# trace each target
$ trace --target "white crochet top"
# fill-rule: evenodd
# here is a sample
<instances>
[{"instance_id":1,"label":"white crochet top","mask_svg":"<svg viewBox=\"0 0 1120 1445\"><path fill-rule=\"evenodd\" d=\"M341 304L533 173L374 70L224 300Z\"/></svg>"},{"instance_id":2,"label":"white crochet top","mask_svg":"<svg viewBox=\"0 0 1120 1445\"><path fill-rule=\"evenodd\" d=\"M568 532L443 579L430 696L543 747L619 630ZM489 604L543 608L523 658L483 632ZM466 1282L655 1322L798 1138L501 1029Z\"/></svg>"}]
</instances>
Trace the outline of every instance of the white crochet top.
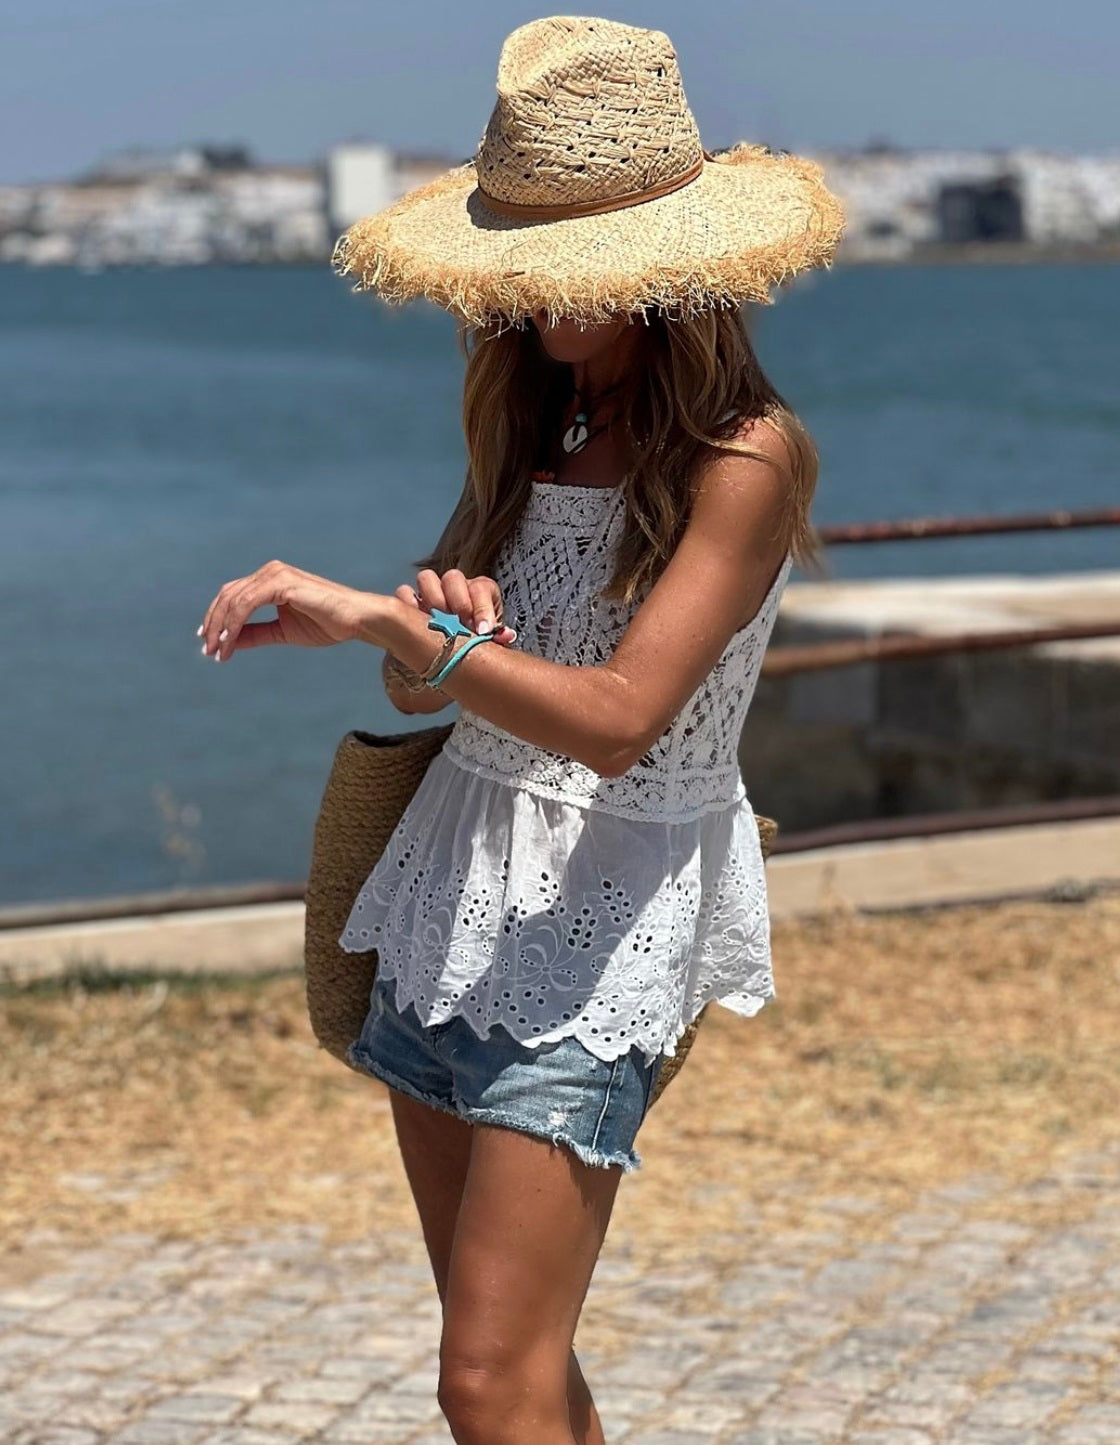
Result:
<instances>
[{"instance_id":1,"label":"white crochet top","mask_svg":"<svg viewBox=\"0 0 1120 1445\"><path fill-rule=\"evenodd\" d=\"M765 879L757 823L736 762L738 741L792 562L788 554L755 617L735 634L715 666L654 746L621 777L603 778L578 761L532 745L464 708L355 901L339 942L348 952L378 948L380 972L395 978L397 1007L411 1003L426 1024L462 1015L481 1038L498 1022L529 1047L574 1035L599 1059L615 1059L637 1044L648 1057L672 1052L684 1028L710 1000L750 1017L774 995ZM570 666L607 661L642 599L627 606L602 598L625 517L622 487L601 489L535 481L526 508L494 564L507 622L518 630L517 648Z\"/></svg>"},{"instance_id":2,"label":"white crochet top","mask_svg":"<svg viewBox=\"0 0 1120 1445\"><path fill-rule=\"evenodd\" d=\"M737 758L737 745L791 561L788 554L777 579L753 620L736 634L714 667L667 730L637 764L620 777L603 778L576 760L534 746L469 711L460 715L445 750L462 768L566 802L649 821L684 821L746 797ZM608 661L641 601L640 596L630 606L598 596L613 571L613 553L625 516L621 487L600 489L536 481L518 532L496 561L494 576L502 591L505 621L517 630L519 647L551 661L588 666Z\"/></svg>"}]
</instances>

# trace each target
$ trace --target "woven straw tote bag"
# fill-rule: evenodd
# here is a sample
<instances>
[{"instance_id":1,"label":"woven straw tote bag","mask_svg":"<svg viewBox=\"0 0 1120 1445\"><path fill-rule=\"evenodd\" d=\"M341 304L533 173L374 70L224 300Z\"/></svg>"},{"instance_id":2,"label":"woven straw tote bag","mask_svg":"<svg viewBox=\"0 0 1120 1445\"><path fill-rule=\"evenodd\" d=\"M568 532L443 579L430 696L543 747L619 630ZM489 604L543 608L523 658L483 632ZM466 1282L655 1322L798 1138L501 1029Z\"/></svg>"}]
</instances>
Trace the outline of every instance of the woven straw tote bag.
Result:
<instances>
[{"instance_id":1,"label":"woven straw tote bag","mask_svg":"<svg viewBox=\"0 0 1120 1445\"><path fill-rule=\"evenodd\" d=\"M345 1051L359 1036L368 1013L376 968L376 950L349 954L338 941L358 892L384 850L405 809L454 724L449 723L400 734L376 734L354 729L344 735L337 747L316 820L306 894L304 954L308 1011L314 1034L322 1047L353 1070Z\"/></svg>"},{"instance_id":2,"label":"woven straw tote bag","mask_svg":"<svg viewBox=\"0 0 1120 1445\"><path fill-rule=\"evenodd\" d=\"M409 802L452 729L451 723L398 734L375 734L355 729L344 735L337 748L317 816L306 892L304 953L308 1012L315 1037L325 1050L358 1073L347 1057L348 1046L359 1037L369 1010L377 960L376 950L350 954L337 943L357 894L385 848ZM675 1056L664 1060L651 1096L650 1108L682 1067L707 1009L707 1004L677 1042ZM757 817L763 857L767 857L778 829L774 819Z\"/></svg>"}]
</instances>

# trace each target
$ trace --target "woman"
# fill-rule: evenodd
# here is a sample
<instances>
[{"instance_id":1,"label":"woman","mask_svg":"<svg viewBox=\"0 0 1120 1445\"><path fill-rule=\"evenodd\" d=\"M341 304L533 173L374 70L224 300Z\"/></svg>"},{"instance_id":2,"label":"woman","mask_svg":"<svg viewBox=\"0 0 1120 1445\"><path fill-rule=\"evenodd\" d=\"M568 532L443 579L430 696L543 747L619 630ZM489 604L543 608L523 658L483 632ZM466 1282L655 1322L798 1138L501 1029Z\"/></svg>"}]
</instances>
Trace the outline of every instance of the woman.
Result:
<instances>
[{"instance_id":1,"label":"woman","mask_svg":"<svg viewBox=\"0 0 1120 1445\"><path fill-rule=\"evenodd\" d=\"M358 592L277 561L223 587L205 614L203 651L221 660L256 644L323 645L358 638L383 649L388 696L407 714L461 704L456 724L355 901L339 943L350 951L379 950L370 1012L350 1061L389 1084L395 1125L443 1307L438 1398L457 1442L599 1445L604 1434L571 1344L622 1174L642 1164L633 1146L661 1064L707 1001L753 1016L774 993L758 827L737 767L737 741L792 560L815 561L808 514L818 466L813 443L758 367L737 309L791 274L830 262L844 222L813 163L746 145L715 159L702 150L666 36L603 20L552 18L517 29L501 52L497 103L476 159L351 228L338 246L337 268L391 300L426 295L461 318L468 338L464 420L470 468L462 496L434 551L393 597ZM265 603L277 605L275 621L247 621Z\"/></svg>"}]
</instances>

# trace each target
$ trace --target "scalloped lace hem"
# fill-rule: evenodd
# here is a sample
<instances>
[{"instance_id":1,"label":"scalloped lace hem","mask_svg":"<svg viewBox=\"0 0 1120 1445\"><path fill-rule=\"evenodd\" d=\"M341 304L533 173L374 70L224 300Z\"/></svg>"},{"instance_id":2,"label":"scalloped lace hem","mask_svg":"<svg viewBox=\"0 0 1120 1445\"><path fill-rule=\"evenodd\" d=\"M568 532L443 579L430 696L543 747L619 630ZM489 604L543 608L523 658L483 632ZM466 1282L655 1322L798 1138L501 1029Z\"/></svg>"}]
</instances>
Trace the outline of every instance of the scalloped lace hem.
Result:
<instances>
[{"instance_id":1,"label":"scalloped lace hem","mask_svg":"<svg viewBox=\"0 0 1120 1445\"><path fill-rule=\"evenodd\" d=\"M629 1052L635 1046L640 1047L648 1064L659 1055L675 1057L677 1043L707 1003L715 1003L743 1017L754 1018L778 993L771 980L768 992L753 993L736 986L722 993L714 989L689 1001L670 1035L659 1040L633 1034L607 1041L592 1033L580 1015L544 1034L522 1036L515 1021L490 1020L484 1029L469 1010L453 1008L425 1025L430 1027L454 1017L462 1018L480 1040L486 1041L495 1022L499 1022L524 1047L531 1049L569 1037L575 1038L597 1059L609 1063ZM401 988L401 975L379 961L377 971L394 982L394 1005L399 1013L411 1003L420 1018L424 1018L426 1010L424 1000L406 987ZM347 952L362 951L342 945Z\"/></svg>"}]
</instances>

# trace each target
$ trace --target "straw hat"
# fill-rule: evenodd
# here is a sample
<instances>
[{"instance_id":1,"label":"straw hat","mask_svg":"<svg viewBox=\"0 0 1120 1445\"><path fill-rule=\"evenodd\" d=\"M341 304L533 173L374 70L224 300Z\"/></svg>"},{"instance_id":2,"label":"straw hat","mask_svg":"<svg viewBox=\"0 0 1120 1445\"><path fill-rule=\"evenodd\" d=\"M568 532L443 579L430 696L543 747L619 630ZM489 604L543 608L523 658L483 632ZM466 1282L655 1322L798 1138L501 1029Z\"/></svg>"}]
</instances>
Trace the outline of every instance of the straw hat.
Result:
<instances>
[{"instance_id":1,"label":"straw hat","mask_svg":"<svg viewBox=\"0 0 1120 1445\"><path fill-rule=\"evenodd\" d=\"M390 207L355 223L337 242L334 269L393 302L423 296L476 325L497 314L517 321L538 310L592 322L652 305L686 314L715 303L771 302L770 287L810 268L830 264L846 223L841 205L825 185L820 164L746 142L714 157L704 150L684 94L672 44L664 33L596 18L550 17L516 28L503 45L497 80L498 98L475 159L406 194Z\"/></svg>"}]
</instances>

